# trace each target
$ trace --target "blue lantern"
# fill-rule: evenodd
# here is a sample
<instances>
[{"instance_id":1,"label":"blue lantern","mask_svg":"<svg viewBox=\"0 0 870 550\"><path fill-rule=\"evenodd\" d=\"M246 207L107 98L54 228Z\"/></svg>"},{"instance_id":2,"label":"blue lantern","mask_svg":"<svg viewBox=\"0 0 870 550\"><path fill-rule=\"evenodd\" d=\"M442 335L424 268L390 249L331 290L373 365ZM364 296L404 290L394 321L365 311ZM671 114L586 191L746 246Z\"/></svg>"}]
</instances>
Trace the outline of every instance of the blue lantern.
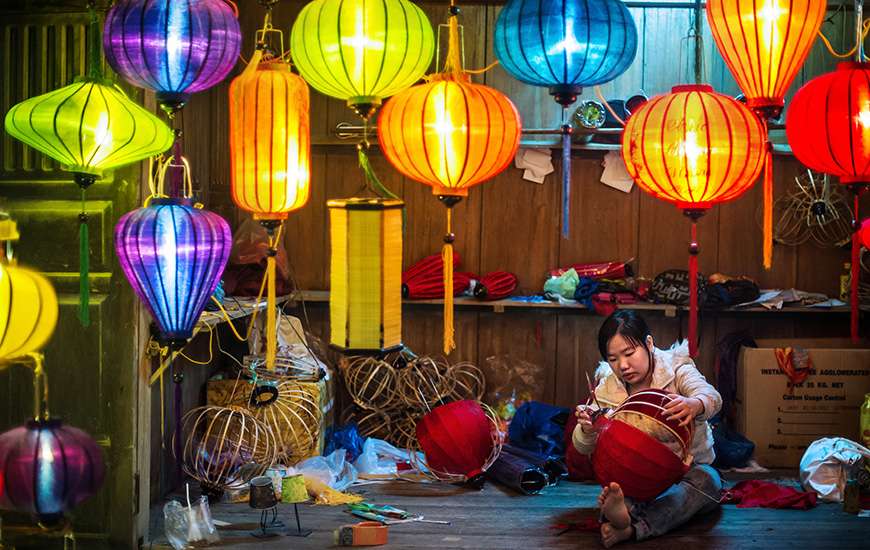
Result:
<instances>
[{"instance_id":1,"label":"blue lantern","mask_svg":"<svg viewBox=\"0 0 870 550\"><path fill-rule=\"evenodd\" d=\"M583 88L608 82L625 72L634 59L637 47L637 33L633 18L623 3L618 0L597 0L593 2L574 0L509 0L501 11L496 22L494 37L494 49L496 57L507 72L520 81L536 86L549 87L557 102L565 106L571 105Z\"/></svg>"},{"instance_id":2,"label":"blue lantern","mask_svg":"<svg viewBox=\"0 0 870 550\"><path fill-rule=\"evenodd\" d=\"M232 241L229 224L217 214L193 207L189 199L155 198L148 205L125 214L115 226L115 248L122 268L133 289L149 310L163 337L171 347L180 348L192 335L192 331L220 279L228 260Z\"/></svg>"}]
</instances>

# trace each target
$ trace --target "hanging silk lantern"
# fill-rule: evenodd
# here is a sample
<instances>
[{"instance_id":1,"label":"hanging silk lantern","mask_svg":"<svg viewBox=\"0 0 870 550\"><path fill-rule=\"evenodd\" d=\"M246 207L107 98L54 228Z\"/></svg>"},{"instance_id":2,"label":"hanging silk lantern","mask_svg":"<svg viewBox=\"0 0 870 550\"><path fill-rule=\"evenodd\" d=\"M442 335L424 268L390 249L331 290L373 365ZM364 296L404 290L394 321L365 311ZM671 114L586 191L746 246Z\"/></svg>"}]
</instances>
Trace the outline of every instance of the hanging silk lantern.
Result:
<instances>
[{"instance_id":1,"label":"hanging silk lantern","mask_svg":"<svg viewBox=\"0 0 870 550\"><path fill-rule=\"evenodd\" d=\"M449 403L434 408L417 422L416 435L420 448L425 454L427 468L437 477L451 480L457 478L473 486L482 487L484 480L484 473L498 457L501 447L496 427L478 403L470 400L462 400Z\"/></svg>"},{"instance_id":2,"label":"hanging silk lantern","mask_svg":"<svg viewBox=\"0 0 870 550\"><path fill-rule=\"evenodd\" d=\"M494 53L503 68L513 77L528 84L549 88L556 101L563 106L562 121L562 237L568 239L570 230L571 130L566 109L576 101L583 88L609 82L624 73L634 60L637 48L637 32L633 18L625 5L620 0L601 0L594 2L579 2L571 0L509 0L499 13L494 30Z\"/></svg>"},{"instance_id":3,"label":"hanging silk lantern","mask_svg":"<svg viewBox=\"0 0 870 550\"><path fill-rule=\"evenodd\" d=\"M825 16L826 0L709 0L706 5L707 19L719 50L746 99L746 103L767 127L768 120L777 118L783 109L785 95L808 55ZM773 194L772 149L769 145L765 159L763 236L763 264L765 269L771 269L773 252Z\"/></svg>"},{"instance_id":4,"label":"hanging silk lantern","mask_svg":"<svg viewBox=\"0 0 870 550\"><path fill-rule=\"evenodd\" d=\"M31 514L43 525L58 525L67 512L97 492L104 480L105 469L101 450L90 436L77 428L65 426L57 419L30 420L25 426L15 428L0 435L0 509Z\"/></svg>"},{"instance_id":5,"label":"hanging silk lantern","mask_svg":"<svg viewBox=\"0 0 870 550\"><path fill-rule=\"evenodd\" d=\"M291 47L294 65L309 84L325 95L347 101L348 106L365 119L371 116L384 99L416 83L425 73L431 62L435 47L433 30L424 12L412 2L405 0L314 0L304 7L293 24L291 32Z\"/></svg>"},{"instance_id":6,"label":"hanging silk lantern","mask_svg":"<svg viewBox=\"0 0 870 550\"><path fill-rule=\"evenodd\" d=\"M54 332L58 316L58 303L54 288L48 280L37 272L15 265L10 252L0 260L0 369L3 362L21 357L41 349ZM11 243L18 240L19 236L15 222L7 218L0 220L0 242L5 243L8 251L11 251Z\"/></svg>"},{"instance_id":7,"label":"hanging silk lantern","mask_svg":"<svg viewBox=\"0 0 870 550\"><path fill-rule=\"evenodd\" d=\"M859 220L859 197L870 184L870 63L840 62L835 71L810 80L795 95L786 115L786 132L789 143L796 158L808 168L836 176L852 191L854 198L854 220ZM860 239L856 222L852 246L852 281L850 301L852 311L851 324L851 335L854 340L858 339L859 298L858 294Z\"/></svg>"},{"instance_id":8,"label":"hanging silk lantern","mask_svg":"<svg viewBox=\"0 0 870 550\"><path fill-rule=\"evenodd\" d=\"M275 232L289 213L307 204L310 190L310 153L309 90L304 80L291 72L283 51L283 34L273 29L271 23L271 9L268 9L263 28L257 33L258 47L246 69L232 81L229 91L231 172L232 199L242 209L251 212L267 230L270 238L270 248L267 257L267 284L266 363L269 370L274 370L277 345L275 278L275 260L279 239ZM271 53L265 41L268 34L278 34L281 38L277 56Z\"/></svg>"},{"instance_id":9,"label":"hanging silk lantern","mask_svg":"<svg viewBox=\"0 0 870 550\"><path fill-rule=\"evenodd\" d=\"M224 0L120 0L108 12L104 25L103 44L107 60L113 69L133 85L155 91L159 103L169 113L174 113L188 101L190 94L208 89L222 81L235 65L240 51L241 32L235 5Z\"/></svg>"},{"instance_id":10,"label":"hanging silk lantern","mask_svg":"<svg viewBox=\"0 0 870 550\"><path fill-rule=\"evenodd\" d=\"M89 76L63 88L31 98L13 106L5 116L5 127L8 134L57 161L73 174L73 179L82 190L82 209L79 215L79 297L79 319L84 326L89 326L89 237L85 204L85 190L107 171L162 153L172 145L173 135L170 129L155 116L129 99L121 90L102 77L100 66L99 28L95 12L91 7L89 58L90 69Z\"/></svg>"},{"instance_id":11,"label":"hanging silk lantern","mask_svg":"<svg viewBox=\"0 0 870 550\"><path fill-rule=\"evenodd\" d=\"M331 238L330 307L330 344L346 354L386 353L402 349L401 320L402 210L404 203L400 200L376 198L352 198L328 201Z\"/></svg>"},{"instance_id":12,"label":"hanging silk lantern","mask_svg":"<svg viewBox=\"0 0 870 550\"><path fill-rule=\"evenodd\" d=\"M385 156L403 175L432 187L432 191L447 208L447 226L442 253L444 270L444 288L453 288L453 256L452 209L468 192L469 188L484 182L502 172L516 155L521 135L520 116L512 102L503 93L484 85L473 84L462 66L457 16L458 10L452 9L449 19L449 45L444 71L430 76L428 83L415 86L396 95L386 103L378 120L379 139ZM449 354L455 347L453 336L453 295L447 292L444 304L444 353Z\"/></svg>"},{"instance_id":13,"label":"hanging silk lantern","mask_svg":"<svg viewBox=\"0 0 870 550\"><path fill-rule=\"evenodd\" d=\"M118 221L114 231L116 252L125 275L139 298L149 310L160 331L161 337L178 350L192 335L193 329L219 281L228 260L232 239L229 226L223 218L209 211L193 207L189 199L156 198L147 205L126 214Z\"/></svg>"},{"instance_id":14,"label":"hanging silk lantern","mask_svg":"<svg viewBox=\"0 0 870 550\"><path fill-rule=\"evenodd\" d=\"M870 252L870 218L863 220L859 232L859 236L862 246Z\"/></svg>"},{"instance_id":15,"label":"hanging silk lantern","mask_svg":"<svg viewBox=\"0 0 870 550\"><path fill-rule=\"evenodd\" d=\"M673 87L671 93L655 97L640 107L627 122L622 140L622 155L629 173L643 190L657 198L673 203L692 220L689 269L690 295L689 343L692 357L697 353L697 310L698 304L697 273L698 267L697 220L715 204L736 198L750 188L761 171L766 143L766 137L762 123L743 105L731 98L714 92L709 85L684 85Z\"/></svg>"}]
</instances>

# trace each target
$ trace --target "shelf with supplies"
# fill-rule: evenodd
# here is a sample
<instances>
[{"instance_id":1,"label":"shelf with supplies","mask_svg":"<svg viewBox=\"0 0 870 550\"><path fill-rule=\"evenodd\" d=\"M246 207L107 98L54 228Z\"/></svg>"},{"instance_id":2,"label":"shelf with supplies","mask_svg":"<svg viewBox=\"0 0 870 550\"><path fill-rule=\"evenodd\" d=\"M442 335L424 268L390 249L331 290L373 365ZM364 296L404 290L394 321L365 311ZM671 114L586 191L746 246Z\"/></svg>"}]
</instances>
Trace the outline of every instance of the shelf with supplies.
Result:
<instances>
[{"instance_id":1,"label":"shelf with supplies","mask_svg":"<svg viewBox=\"0 0 870 550\"><path fill-rule=\"evenodd\" d=\"M485 301L470 297L455 297L454 306L458 308L470 308L488 310L501 314L507 310L521 310L538 309L557 310L568 313L594 313L582 304L562 304L554 302L528 302L509 299ZM701 309L701 314L710 314L736 316L748 315L847 315L851 312L848 306L827 307L829 308L800 306L772 309L757 307L750 307L711 309ZM617 309L629 309L641 311L654 311L661 312L667 317L674 317L683 312L687 312L689 307L664 304L643 303L617 305ZM303 301L313 303L329 303L329 291L319 290L301 290L293 293L287 297L288 303ZM403 299L403 305L410 306L430 307L443 305L443 299ZM870 312L870 306L861 306L862 312Z\"/></svg>"}]
</instances>

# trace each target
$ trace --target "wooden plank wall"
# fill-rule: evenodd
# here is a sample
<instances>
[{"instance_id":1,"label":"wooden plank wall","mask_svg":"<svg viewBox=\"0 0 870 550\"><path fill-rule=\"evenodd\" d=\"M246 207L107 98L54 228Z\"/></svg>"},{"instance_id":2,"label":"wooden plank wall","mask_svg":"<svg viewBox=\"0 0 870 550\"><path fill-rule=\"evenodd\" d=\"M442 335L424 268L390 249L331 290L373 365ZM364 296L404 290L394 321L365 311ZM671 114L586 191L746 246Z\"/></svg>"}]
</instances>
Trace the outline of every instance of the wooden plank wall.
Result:
<instances>
[{"instance_id":1,"label":"wooden plank wall","mask_svg":"<svg viewBox=\"0 0 870 550\"><path fill-rule=\"evenodd\" d=\"M549 268L578 262L633 258L638 275L650 278L667 269L686 266L689 223L675 207L656 201L636 188L628 195L600 184L602 154L574 153L571 210L574 224L570 240L559 237L561 163L554 159L556 170L542 185L526 181L515 166L477 189L455 208L456 249L462 258L462 269L479 273L500 269L516 272L523 292L539 292ZM600 317L528 309L521 312L496 313L465 310L456 312L458 349L450 358L486 365L490 357L510 355L512 361L528 361L540 367L538 397L568 406L585 394L584 370L592 370L597 360L595 339ZM793 287L835 295L846 252L805 245L797 248L776 246L774 268L766 273L761 266L761 233L759 224L760 184L737 201L714 209L700 221L701 271L748 275L768 287ZM312 90L312 195L308 205L289 219L285 231L285 243L299 288L328 289L329 249L325 200L361 193L362 179L353 145L337 139L332 131L338 122L359 123L341 101L327 99ZM601 88L607 98L623 98L643 90L648 96L667 91L673 84L689 79L688 45L680 39L691 26L691 12L685 9L631 8L640 34L637 59L625 75ZM237 223L240 218L229 197L226 93L227 83L194 97L179 119L185 131L185 150L194 166L194 183L212 208ZM407 221L403 253L405 266L439 250L444 226L444 210L427 187L404 178L376 152L371 160L384 183L407 202ZM705 315L702 321L702 352L699 363L704 373L713 376L714 343L734 328L752 328L758 336L828 333L843 335L848 331L845 318L779 316L720 318ZM507 93L517 103L526 127L556 127L563 113L544 90L525 86L497 67L484 74L482 81ZM499 5L463 5L466 66L482 67L493 61L492 33ZM437 308L406 307L404 329L405 341L418 353L439 353L441 333L440 312ZM715 47L705 22L705 65L709 80L719 90L734 95L738 91ZM834 67L834 61L819 42L794 87ZM776 192L783 193L802 168L792 158L778 157L775 162ZM660 343L669 344L681 333L679 323L660 314L649 315ZM823 29L843 51L851 17L834 13ZM303 2L283 2L275 9L274 24L286 32ZM241 12L244 35L251 38L263 15L250 1ZM323 305L308 305L314 331L326 334L327 312ZM446 2L420 3L435 24L446 20ZM253 37L243 47L243 57L251 55Z\"/></svg>"}]
</instances>

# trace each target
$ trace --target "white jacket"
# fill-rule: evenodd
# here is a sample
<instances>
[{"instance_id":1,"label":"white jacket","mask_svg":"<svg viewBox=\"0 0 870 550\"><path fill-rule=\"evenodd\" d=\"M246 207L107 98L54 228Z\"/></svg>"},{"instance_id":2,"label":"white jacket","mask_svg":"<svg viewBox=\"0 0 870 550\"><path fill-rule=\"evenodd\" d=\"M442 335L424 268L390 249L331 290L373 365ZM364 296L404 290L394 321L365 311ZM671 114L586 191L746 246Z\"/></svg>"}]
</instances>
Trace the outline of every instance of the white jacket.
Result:
<instances>
[{"instance_id":1,"label":"white jacket","mask_svg":"<svg viewBox=\"0 0 870 550\"><path fill-rule=\"evenodd\" d=\"M676 343L668 350L655 349L651 388L660 389L687 397L697 398L703 403L704 411L695 418L695 429L690 451L694 458L694 462L700 464L712 464L714 457L712 432L707 420L719 411L722 403L720 394L697 369L688 352L688 342ZM598 403L605 407L615 408L628 397L625 387L613 372L607 362L601 361L596 373L597 386L595 392ZM597 441L597 433L585 434L578 423L573 433L573 443L580 453L591 454ZM591 407L597 410L597 406L593 401Z\"/></svg>"}]
</instances>

